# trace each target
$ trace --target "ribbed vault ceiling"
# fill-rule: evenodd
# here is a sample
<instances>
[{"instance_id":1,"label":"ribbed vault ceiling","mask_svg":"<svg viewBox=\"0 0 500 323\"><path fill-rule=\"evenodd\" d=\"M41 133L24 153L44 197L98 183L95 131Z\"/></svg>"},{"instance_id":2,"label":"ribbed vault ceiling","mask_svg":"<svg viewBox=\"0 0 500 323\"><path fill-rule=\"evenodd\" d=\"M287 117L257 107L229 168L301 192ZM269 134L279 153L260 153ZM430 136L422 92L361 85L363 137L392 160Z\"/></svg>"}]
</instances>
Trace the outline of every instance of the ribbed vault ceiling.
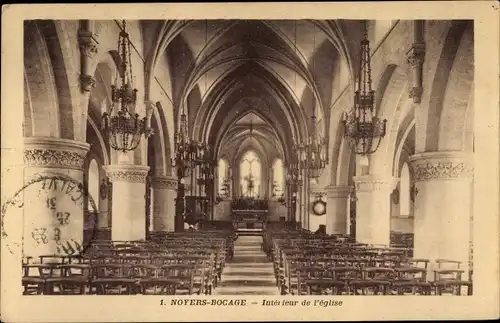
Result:
<instances>
[{"instance_id":1,"label":"ribbed vault ceiling","mask_svg":"<svg viewBox=\"0 0 500 323\"><path fill-rule=\"evenodd\" d=\"M166 55L169 63L176 119L181 109L187 113L191 135L199 140L205 140L215 147L219 157L226 156L229 160L243 149L254 149L263 153L270 159L277 157L287 160L290 155L294 138L304 138L311 129L310 118L314 106L319 119L328 120L333 94L333 74L339 64L347 64L350 59L344 51L349 46L338 40L345 38L341 22L298 20L201 20L193 21L145 22L142 28L157 32L155 61L158 56ZM354 42L358 43L358 34L353 34ZM251 123L255 131L248 131Z\"/></svg>"}]
</instances>

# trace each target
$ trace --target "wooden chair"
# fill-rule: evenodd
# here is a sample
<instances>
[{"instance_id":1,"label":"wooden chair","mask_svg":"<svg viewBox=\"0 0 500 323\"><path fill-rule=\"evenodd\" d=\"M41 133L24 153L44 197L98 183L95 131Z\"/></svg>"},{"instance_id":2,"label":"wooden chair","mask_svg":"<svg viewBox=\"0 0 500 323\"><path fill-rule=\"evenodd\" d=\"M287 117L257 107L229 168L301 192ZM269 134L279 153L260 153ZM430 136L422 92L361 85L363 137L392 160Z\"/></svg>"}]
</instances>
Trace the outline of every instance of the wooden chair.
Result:
<instances>
[{"instance_id":1,"label":"wooden chair","mask_svg":"<svg viewBox=\"0 0 500 323\"><path fill-rule=\"evenodd\" d=\"M342 295L345 288L345 284L343 281L339 281L332 279L309 279L305 281L308 291L308 295Z\"/></svg>"},{"instance_id":2,"label":"wooden chair","mask_svg":"<svg viewBox=\"0 0 500 323\"><path fill-rule=\"evenodd\" d=\"M103 264L94 266L94 274L96 278L92 279L91 284L91 293L95 289L96 293L102 295L107 295L111 294L120 295L131 295L135 290L134 286L135 284L135 280L127 277L129 266L122 264Z\"/></svg>"},{"instance_id":3,"label":"wooden chair","mask_svg":"<svg viewBox=\"0 0 500 323\"><path fill-rule=\"evenodd\" d=\"M311 295L319 293L315 289L314 291L314 287L318 287L318 285L306 284L307 281L312 280L321 280L327 278L332 278L328 276L328 271L324 267L318 266L304 266L296 268L297 282L297 295Z\"/></svg>"},{"instance_id":4,"label":"wooden chair","mask_svg":"<svg viewBox=\"0 0 500 323\"><path fill-rule=\"evenodd\" d=\"M181 283L179 280L159 277L155 278L147 278L141 279L139 283L141 288L141 294L148 295L177 295L177 288Z\"/></svg>"},{"instance_id":5,"label":"wooden chair","mask_svg":"<svg viewBox=\"0 0 500 323\"><path fill-rule=\"evenodd\" d=\"M22 281L23 291L23 295L44 294L45 288L45 282L47 277L42 270L41 267L47 267L47 265L35 264L23 264L23 274Z\"/></svg>"},{"instance_id":6,"label":"wooden chair","mask_svg":"<svg viewBox=\"0 0 500 323\"><path fill-rule=\"evenodd\" d=\"M281 294L284 295L288 294L295 295L299 295L299 285L297 273L297 268L300 268L310 266L311 262L309 258L299 257L291 257L286 260L285 264L284 273L284 281L281 287Z\"/></svg>"},{"instance_id":7,"label":"wooden chair","mask_svg":"<svg viewBox=\"0 0 500 323\"><path fill-rule=\"evenodd\" d=\"M431 284L427 282L427 271L425 268L415 267L401 267L394 269L397 275L396 280L392 282L393 291L398 295L403 295L407 294L414 295L418 294L421 295L431 295Z\"/></svg>"},{"instance_id":8,"label":"wooden chair","mask_svg":"<svg viewBox=\"0 0 500 323\"><path fill-rule=\"evenodd\" d=\"M24 289L24 293L29 294L50 294L50 284L47 284L47 279L52 278L58 277L62 277L62 272L60 268L59 269L60 264L56 263L46 263L42 264L37 264L23 265L23 273L22 284Z\"/></svg>"},{"instance_id":9,"label":"wooden chair","mask_svg":"<svg viewBox=\"0 0 500 323\"><path fill-rule=\"evenodd\" d=\"M49 278L46 282L48 291L47 294L54 295L54 294L59 295L86 295L87 291L88 280L78 277L72 276L74 277L68 276L70 277L61 277Z\"/></svg>"},{"instance_id":10,"label":"wooden chair","mask_svg":"<svg viewBox=\"0 0 500 323\"><path fill-rule=\"evenodd\" d=\"M193 286L195 289L195 293L200 294L211 294L212 290L213 278L213 263L211 257L201 256L183 256L182 258L184 263L192 265L194 266Z\"/></svg>"},{"instance_id":11,"label":"wooden chair","mask_svg":"<svg viewBox=\"0 0 500 323\"><path fill-rule=\"evenodd\" d=\"M391 284L391 281L375 280L355 280L349 282L349 295L377 295L381 294L385 295L389 295L389 288Z\"/></svg>"},{"instance_id":12,"label":"wooden chair","mask_svg":"<svg viewBox=\"0 0 500 323\"><path fill-rule=\"evenodd\" d=\"M54 255L40 255L39 258L40 264L46 264L50 263L61 264L65 263L66 257L61 255L57 255L53 254Z\"/></svg>"},{"instance_id":13,"label":"wooden chair","mask_svg":"<svg viewBox=\"0 0 500 323\"><path fill-rule=\"evenodd\" d=\"M377 295L381 294L385 295L389 295L389 288L395 276L394 269L390 268L378 267L371 267L367 268L362 268L362 280L357 280L349 282L350 292L355 294L353 295L359 295L360 290L362 295L371 295L369 294Z\"/></svg>"},{"instance_id":14,"label":"wooden chair","mask_svg":"<svg viewBox=\"0 0 500 323\"><path fill-rule=\"evenodd\" d=\"M430 284L435 288L436 295L442 295L443 293L447 293L458 296L465 294L471 297L472 293L472 281L456 280L442 280L440 281L435 281ZM462 287L465 287L466 292L463 291Z\"/></svg>"},{"instance_id":15,"label":"wooden chair","mask_svg":"<svg viewBox=\"0 0 500 323\"><path fill-rule=\"evenodd\" d=\"M167 279L171 279L177 281L178 283L176 291L177 295L189 295L199 292L194 288L195 274L195 265L187 264L172 264L170 265L165 265L161 267L162 269L161 277Z\"/></svg>"},{"instance_id":16,"label":"wooden chair","mask_svg":"<svg viewBox=\"0 0 500 323\"><path fill-rule=\"evenodd\" d=\"M468 295L472 295L472 282L468 280L462 280L462 275L465 271L459 267L461 267L461 262L459 261L444 259L438 259L435 261L438 267L434 271L434 281L431 283L435 290L436 295L448 294L455 295L462 295L463 292ZM465 287L465 293L462 287Z\"/></svg>"},{"instance_id":17,"label":"wooden chair","mask_svg":"<svg viewBox=\"0 0 500 323\"><path fill-rule=\"evenodd\" d=\"M399 258L395 257L378 257L380 258L375 258L371 260L371 263L373 267L374 267L395 268L400 266L401 262Z\"/></svg>"},{"instance_id":18,"label":"wooden chair","mask_svg":"<svg viewBox=\"0 0 500 323\"><path fill-rule=\"evenodd\" d=\"M420 258L408 258L401 264L404 266L414 267L423 268L427 271L428 267L429 261L428 259Z\"/></svg>"}]
</instances>

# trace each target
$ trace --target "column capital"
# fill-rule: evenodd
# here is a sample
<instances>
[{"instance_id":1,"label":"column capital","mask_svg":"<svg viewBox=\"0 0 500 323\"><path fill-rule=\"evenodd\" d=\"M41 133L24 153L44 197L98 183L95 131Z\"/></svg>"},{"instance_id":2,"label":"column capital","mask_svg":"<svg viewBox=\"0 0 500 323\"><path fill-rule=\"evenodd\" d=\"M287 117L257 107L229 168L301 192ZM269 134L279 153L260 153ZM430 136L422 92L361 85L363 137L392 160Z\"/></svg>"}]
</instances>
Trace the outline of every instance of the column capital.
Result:
<instances>
[{"instance_id":1,"label":"column capital","mask_svg":"<svg viewBox=\"0 0 500 323\"><path fill-rule=\"evenodd\" d=\"M79 30L78 35L78 41L81 53L83 55L87 57L92 58L97 54L98 50L98 43L96 35L90 31L84 30Z\"/></svg>"},{"instance_id":2,"label":"column capital","mask_svg":"<svg viewBox=\"0 0 500 323\"><path fill-rule=\"evenodd\" d=\"M103 167L107 175L111 182L119 182L142 183L146 183L146 177L148 173L150 167L148 166L137 165L119 164L109 165Z\"/></svg>"},{"instance_id":3,"label":"column capital","mask_svg":"<svg viewBox=\"0 0 500 323\"><path fill-rule=\"evenodd\" d=\"M422 66L425 56L425 50L426 46L425 43L413 43L411 48L410 49L407 53L407 60L408 64L412 67L417 67Z\"/></svg>"},{"instance_id":4,"label":"column capital","mask_svg":"<svg viewBox=\"0 0 500 323\"><path fill-rule=\"evenodd\" d=\"M472 154L460 151L438 151L436 152L426 152L413 155L409 159L414 177L414 181L445 180L449 180L468 179L472 178L473 172L473 165Z\"/></svg>"},{"instance_id":5,"label":"column capital","mask_svg":"<svg viewBox=\"0 0 500 323\"><path fill-rule=\"evenodd\" d=\"M423 88L419 86L412 86L414 87L409 87L408 91L408 95L410 99L413 99L413 102L416 103L420 103L423 93Z\"/></svg>"},{"instance_id":6,"label":"column capital","mask_svg":"<svg viewBox=\"0 0 500 323\"><path fill-rule=\"evenodd\" d=\"M355 176L353 179L355 183L356 191L359 192L371 192L386 189L390 190L392 192L397 185L399 180L398 178L390 176L363 175L361 176Z\"/></svg>"},{"instance_id":7,"label":"column capital","mask_svg":"<svg viewBox=\"0 0 500 323\"><path fill-rule=\"evenodd\" d=\"M82 170L83 168L85 157L90 147L88 143L66 139L50 137L26 137L24 140L24 161L25 165L35 167L49 167L71 169Z\"/></svg>"},{"instance_id":8,"label":"column capital","mask_svg":"<svg viewBox=\"0 0 500 323\"><path fill-rule=\"evenodd\" d=\"M178 182L177 178L169 176L154 176L152 182L154 190L155 189L165 189L176 190L177 188Z\"/></svg>"},{"instance_id":9,"label":"column capital","mask_svg":"<svg viewBox=\"0 0 500 323\"><path fill-rule=\"evenodd\" d=\"M353 189L349 186L338 186L328 185L330 186L325 186L325 190L328 198L347 198L352 190Z\"/></svg>"},{"instance_id":10,"label":"column capital","mask_svg":"<svg viewBox=\"0 0 500 323\"><path fill-rule=\"evenodd\" d=\"M81 74L79 78L82 91L86 92L90 92L95 86L96 84L96 79L91 75Z\"/></svg>"}]
</instances>

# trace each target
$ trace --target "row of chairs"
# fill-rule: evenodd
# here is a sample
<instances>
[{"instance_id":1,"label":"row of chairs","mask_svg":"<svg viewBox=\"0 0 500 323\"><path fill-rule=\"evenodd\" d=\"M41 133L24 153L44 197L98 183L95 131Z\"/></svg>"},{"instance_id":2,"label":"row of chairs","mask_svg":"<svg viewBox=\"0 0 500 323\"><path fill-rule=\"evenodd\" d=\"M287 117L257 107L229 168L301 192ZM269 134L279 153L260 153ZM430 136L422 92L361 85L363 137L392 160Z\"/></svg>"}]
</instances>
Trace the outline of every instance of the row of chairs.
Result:
<instances>
[{"instance_id":1,"label":"row of chairs","mask_svg":"<svg viewBox=\"0 0 500 323\"><path fill-rule=\"evenodd\" d=\"M207 284L204 277L203 267L190 264L180 264L159 266L138 264L137 265L109 264L92 266L88 264L27 264L23 266L25 272L23 279L24 294L66 295L71 294L96 294L100 295L113 294L159 294L168 295L191 294L207 294ZM29 272L35 269L37 273Z\"/></svg>"},{"instance_id":2,"label":"row of chairs","mask_svg":"<svg viewBox=\"0 0 500 323\"><path fill-rule=\"evenodd\" d=\"M196 235L190 234L165 234L157 235L149 241L93 241L83 254L74 256L50 255L41 255L38 259L26 258L23 264L23 294L163 294L167 295L198 294L210 294L219 282L227 257L227 240L233 240L231 231L220 232L200 232Z\"/></svg>"},{"instance_id":3,"label":"row of chairs","mask_svg":"<svg viewBox=\"0 0 500 323\"><path fill-rule=\"evenodd\" d=\"M472 294L472 279L470 273L468 281L462 279L463 270L460 262L451 260L439 259L435 261L433 273L434 280L428 280L429 260L411 258L412 253L407 248L401 247L374 246L341 239L337 236L318 237L309 233L289 231L269 232L264 235L263 249L268 251L269 258L273 261L276 281L283 295L290 294L296 295L329 293L334 294L362 295L367 294L401 295L405 294L416 295L441 295L446 292L454 295L467 294Z\"/></svg>"}]
</instances>

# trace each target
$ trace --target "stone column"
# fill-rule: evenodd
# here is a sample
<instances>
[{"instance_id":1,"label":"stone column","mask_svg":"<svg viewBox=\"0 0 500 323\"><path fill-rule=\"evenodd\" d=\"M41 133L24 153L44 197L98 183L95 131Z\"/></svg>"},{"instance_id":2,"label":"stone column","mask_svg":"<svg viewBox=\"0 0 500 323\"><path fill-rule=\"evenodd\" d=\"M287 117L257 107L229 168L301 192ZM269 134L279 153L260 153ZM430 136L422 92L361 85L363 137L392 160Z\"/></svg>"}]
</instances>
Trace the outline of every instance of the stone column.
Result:
<instances>
[{"instance_id":1,"label":"stone column","mask_svg":"<svg viewBox=\"0 0 500 323\"><path fill-rule=\"evenodd\" d=\"M92 62L98 51L98 45L97 36L93 32L88 24L88 20L83 20L87 23L82 24L82 28L78 31L78 41L80 49L80 62L81 66L80 75L80 80L81 90L86 92L90 92L95 86L95 78L91 74L91 68Z\"/></svg>"},{"instance_id":2,"label":"stone column","mask_svg":"<svg viewBox=\"0 0 500 323\"><path fill-rule=\"evenodd\" d=\"M232 176L233 176L232 168L230 167L228 167L228 174L227 176L229 184L229 195L228 197L230 198L234 196L234 185Z\"/></svg>"},{"instance_id":3,"label":"stone column","mask_svg":"<svg viewBox=\"0 0 500 323\"><path fill-rule=\"evenodd\" d=\"M267 196L270 198L272 198L272 194L274 193L274 187L273 189L274 183L274 172L273 168L269 168L268 175L269 173L268 188L268 192Z\"/></svg>"},{"instance_id":4,"label":"stone column","mask_svg":"<svg viewBox=\"0 0 500 323\"><path fill-rule=\"evenodd\" d=\"M285 196L287 211L287 216L286 221L291 221L293 220L292 215L292 204L291 206L292 197L291 188L290 184L287 179L285 187Z\"/></svg>"},{"instance_id":5,"label":"stone column","mask_svg":"<svg viewBox=\"0 0 500 323\"><path fill-rule=\"evenodd\" d=\"M113 184L112 209L112 220L111 237L113 241L129 241L145 239L146 236L145 227L146 216L145 211L146 206L145 201L146 177L150 166L133 165L127 164L117 164L115 165L109 165L104 167L108 177Z\"/></svg>"},{"instance_id":6,"label":"stone column","mask_svg":"<svg viewBox=\"0 0 500 323\"><path fill-rule=\"evenodd\" d=\"M295 206L296 210L295 212L298 225L298 228L303 228L303 210L302 206L303 200L302 195L303 197L303 185L300 185L298 188L296 195L296 201Z\"/></svg>"},{"instance_id":7,"label":"stone column","mask_svg":"<svg viewBox=\"0 0 500 323\"><path fill-rule=\"evenodd\" d=\"M109 229L108 210L108 197L107 195L109 191L109 187L107 187L111 184L107 181L107 178L103 178L100 184L99 188L100 200L99 206L98 227L100 229ZM105 177L105 174L100 175Z\"/></svg>"},{"instance_id":8,"label":"stone column","mask_svg":"<svg viewBox=\"0 0 500 323\"><path fill-rule=\"evenodd\" d=\"M349 217L348 210L349 197L350 189L348 186L328 186L324 189L326 190L327 198L326 229L328 234L348 234L347 230Z\"/></svg>"},{"instance_id":9,"label":"stone column","mask_svg":"<svg viewBox=\"0 0 500 323\"><path fill-rule=\"evenodd\" d=\"M412 84L409 88L409 98L413 99L413 103L420 103L423 92L423 87L422 83L423 79L423 66L425 54L425 43L421 42L413 43L412 47L407 54L407 61L410 66L412 73Z\"/></svg>"},{"instance_id":10,"label":"stone column","mask_svg":"<svg viewBox=\"0 0 500 323\"><path fill-rule=\"evenodd\" d=\"M466 153L449 151L450 152L427 152L414 155L410 158L415 180L415 196L414 249L415 257L430 259L430 279L433 279L432 272L433 261L438 258L462 261L462 267L467 275L469 248L469 226L472 198L472 192L471 185L473 169L472 160Z\"/></svg>"},{"instance_id":11,"label":"stone column","mask_svg":"<svg viewBox=\"0 0 500 323\"><path fill-rule=\"evenodd\" d=\"M75 254L89 242L83 241L84 223L84 199L87 197L91 206L94 225L98 212L95 201L100 197L88 196L83 181L83 170L84 160L89 148L89 144L66 139L46 137L26 137L24 141L24 187L21 192L23 196L20 201L23 212L23 218L18 220L23 222L23 251L24 256L30 256L37 260L39 255L48 254Z\"/></svg>"},{"instance_id":12,"label":"stone column","mask_svg":"<svg viewBox=\"0 0 500 323\"><path fill-rule=\"evenodd\" d=\"M154 196L153 201L153 231L174 231L175 207L175 203L177 184L177 179L173 177L161 176L155 176L153 179L153 192Z\"/></svg>"},{"instance_id":13,"label":"stone column","mask_svg":"<svg viewBox=\"0 0 500 323\"><path fill-rule=\"evenodd\" d=\"M304 178L303 182L301 198L301 214L302 212L301 223L303 229L309 230L309 211L308 207L309 197L309 189L310 181L306 170L303 170L303 178Z\"/></svg>"},{"instance_id":14,"label":"stone column","mask_svg":"<svg viewBox=\"0 0 500 323\"><path fill-rule=\"evenodd\" d=\"M390 195L394 189L397 183L397 179L393 177L382 177L371 175L354 176L356 188L357 203L356 204L356 240L362 243L388 245L390 244Z\"/></svg>"}]
</instances>

